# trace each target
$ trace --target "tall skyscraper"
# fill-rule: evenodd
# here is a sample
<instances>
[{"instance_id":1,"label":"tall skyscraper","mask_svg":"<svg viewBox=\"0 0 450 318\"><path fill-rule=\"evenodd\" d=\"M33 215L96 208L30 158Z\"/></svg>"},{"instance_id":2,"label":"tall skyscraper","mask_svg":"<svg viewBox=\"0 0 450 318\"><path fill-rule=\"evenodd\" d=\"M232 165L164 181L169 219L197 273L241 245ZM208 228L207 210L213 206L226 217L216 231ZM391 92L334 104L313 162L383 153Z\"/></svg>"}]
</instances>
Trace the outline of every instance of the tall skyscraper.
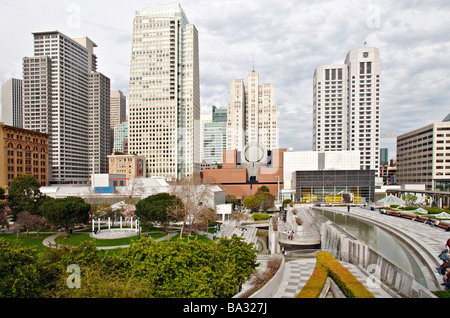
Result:
<instances>
[{"instance_id":1,"label":"tall skyscraper","mask_svg":"<svg viewBox=\"0 0 450 318\"><path fill-rule=\"evenodd\" d=\"M121 90L111 90L110 97L110 128L113 129L117 125L126 121L126 97Z\"/></svg>"},{"instance_id":2,"label":"tall skyscraper","mask_svg":"<svg viewBox=\"0 0 450 318\"><path fill-rule=\"evenodd\" d=\"M146 8L137 12L134 21L129 91L129 153L134 153L147 157L147 175L181 179L200 171L200 99L198 33L194 25L190 24L180 5L177 2L158 6Z\"/></svg>"},{"instance_id":3,"label":"tall skyscraper","mask_svg":"<svg viewBox=\"0 0 450 318\"><path fill-rule=\"evenodd\" d=\"M277 119L278 115L275 103L274 88L272 84L266 84L260 85L259 80L259 74L253 70L248 77L248 86L245 86L243 79L239 79L233 80L230 89L230 101L228 105L227 124L227 150L233 150L244 151L245 147L255 145L270 150L278 148L278 130Z\"/></svg>"},{"instance_id":4,"label":"tall skyscraper","mask_svg":"<svg viewBox=\"0 0 450 318\"><path fill-rule=\"evenodd\" d=\"M313 150L320 151L360 150L360 165L363 170L374 170L378 171L380 158L380 81L381 65L378 48L365 47L352 50L347 54L344 64L328 65L317 67L314 74L313 113Z\"/></svg>"},{"instance_id":5,"label":"tall skyscraper","mask_svg":"<svg viewBox=\"0 0 450 318\"><path fill-rule=\"evenodd\" d=\"M111 90L110 95L110 138L111 144L110 155L114 151L119 151L119 150L114 150L116 141L115 133L115 129L117 125L124 123L126 120L126 97L121 90ZM120 146L121 150L120 151L124 151L122 145Z\"/></svg>"},{"instance_id":6,"label":"tall skyscraper","mask_svg":"<svg viewBox=\"0 0 450 318\"><path fill-rule=\"evenodd\" d=\"M89 133L88 138L89 146L88 150L89 156L89 172L93 174L109 173L108 165L109 163L108 155L111 155L112 151L112 140L110 131L110 79L101 73L95 72L88 73L89 95Z\"/></svg>"},{"instance_id":7,"label":"tall skyscraper","mask_svg":"<svg viewBox=\"0 0 450 318\"><path fill-rule=\"evenodd\" d=\"M13 78L11 78L2 85L1 95L2 101L2 122L7 125L16 127L20 128L23 127L22 96L22 80Z\"/></svg>"},{"instance_id":8,"label":"tall skyscraper","mask_svg":"<svg viewBox=\"0 0 450 318\"><path fill-rule=\"evenodd\" d=\"M340 64L328 65L317 67L314 74L313 105L314 103L313 114L313 149L316 151L334 151L347 150L347 118L348 114L347 105L347 91L348 74L346 65Z\"/></svg>"},{"instance_id":9,"label":"tall skyscraper","mask_svg":"<svg viewBox=\"0 0 450 318\"><path fill-rule=\"evenodd\" d=\"M49 165L50 183L54 184L69 183L85 183L89 181L89 141L90 135L89 122L89 105L90 101L89 88L89 74L95 73L97 68L97 58L94 52L96 44L86 37L78 38L70 38L57 31L34 32L34 57L27 57L23 59L23 106L24 128L51 134L49 142ZM100 120L94 121L92 125L100 125Z\"/></svg>"}]
</instances>

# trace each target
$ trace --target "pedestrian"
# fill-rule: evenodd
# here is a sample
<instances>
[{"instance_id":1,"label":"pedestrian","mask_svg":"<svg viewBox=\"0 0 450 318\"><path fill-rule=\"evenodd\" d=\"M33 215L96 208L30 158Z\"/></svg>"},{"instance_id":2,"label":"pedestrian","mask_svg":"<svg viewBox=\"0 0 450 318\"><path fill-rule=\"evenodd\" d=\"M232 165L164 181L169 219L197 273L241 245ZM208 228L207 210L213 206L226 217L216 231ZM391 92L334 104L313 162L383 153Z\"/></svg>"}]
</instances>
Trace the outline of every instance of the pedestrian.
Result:
<instances>
[{"instance_id":1,"label":"pedestrian","mask_svg":"<svg viewBox=\"0 0 450 318\"><path fill-rule=\"evenodd\" d=\"M440 253L439 258L443 261L447 259L448 260L449 260L449 256L447 255L447 251L445 250Z\"/></svg>"},{"instance_id":2,"label":"pedestrian","mask_svg":"<svg viewBox=\"0 0 450 318\"><path fill-rule=\"evenodd\" d=\"M349 213L350 211L350 205L347 205L347 209Z\"/></svg>"},{"instance_id":3,"label":"pedestrian","mask_svg":"<svg viewBox=\"0 0 450 318\"><path fill-rule=\"evenodd\" d=\"M439 274L444 275L446 274L448 268L450 268L450 261L447 259L445 259L442 264L441 264L439 268L437 268Z\"/></svg>"},{"instance_id":4,"label":"pedestrian","mask_svg":"<svg viewBox=\"0 0 450 318\"><path fill-rule=\"evenodd\" d=\"M283 245L282 250L282 255L285 255L285 249Z\"/></svg>"},{"instance_id":5,"label":"pedestrian","mask_svg":"<svg viewBox=\"0 0 450 318\"><path fill-rule=\"evenodd\" d=\"M443 283L440 285L444 285L445 286L445 290L450 290L450 268L448 268L446 273L443 279Z\"/></svg>"}]
</instances>

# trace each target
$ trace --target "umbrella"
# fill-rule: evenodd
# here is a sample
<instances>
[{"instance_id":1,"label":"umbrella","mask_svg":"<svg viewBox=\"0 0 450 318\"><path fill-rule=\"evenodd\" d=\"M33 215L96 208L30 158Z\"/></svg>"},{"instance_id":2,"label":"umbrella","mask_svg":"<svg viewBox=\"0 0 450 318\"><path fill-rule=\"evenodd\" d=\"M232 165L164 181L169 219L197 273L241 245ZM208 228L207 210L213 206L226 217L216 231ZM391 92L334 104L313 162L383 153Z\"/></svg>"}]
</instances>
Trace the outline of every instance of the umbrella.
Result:
<instances>
[{"instance_id":1,"label":"umbrella","mask_svg":"<svg viewBox=\"0 0 450 318\"><path fill-rule=\"evenodd\" d=\"M428 214L428 211L422 208L419 208L413 211L416 212L424 214Z\"/></svg>"}]
</instances>

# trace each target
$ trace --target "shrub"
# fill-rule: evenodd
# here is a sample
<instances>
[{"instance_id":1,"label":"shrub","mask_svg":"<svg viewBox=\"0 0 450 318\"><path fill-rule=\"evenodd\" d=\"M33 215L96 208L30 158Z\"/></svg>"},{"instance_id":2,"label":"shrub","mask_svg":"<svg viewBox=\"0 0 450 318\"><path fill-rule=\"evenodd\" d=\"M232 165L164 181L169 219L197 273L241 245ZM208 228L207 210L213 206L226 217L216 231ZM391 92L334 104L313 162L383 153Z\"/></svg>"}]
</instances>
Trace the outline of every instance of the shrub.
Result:
<instances>
[{"instance_id":1,"label":"shrub","mask_svg":"<svg viewBox=\"0 0 450 318\"><path fill-rule=\"evenodd\" d=\"M315 298L319 297L328 276L332 278L343 292L347 298L374 298L374 295L360 282L341 264L328 252L318 252L316 266L313 273L308 281L296 297L297 298Z\"/></svg>"},{"instance_id":2,"label":"shrub","mask_svg":"<svg viewBox=\"0 0 450 318\"><path fill-rule=\"evenodd\" d=\"M270 218L269 214L265 213L253 213L252 216L253 220L256 221L264 221L269 219Z\"/></svg>"},{"instance_id":3,"label":"shrub","mask_svg":"<svg viewBox=\"0 0 450 318\"><path fill-rule=\"evenodd\" d=\"M313 273L307 282L299 293L295 298L317 298L320 296L321 292L325 285L328 274L324 267L318 262L317 262Z\"/></svg>"}]
</instances>

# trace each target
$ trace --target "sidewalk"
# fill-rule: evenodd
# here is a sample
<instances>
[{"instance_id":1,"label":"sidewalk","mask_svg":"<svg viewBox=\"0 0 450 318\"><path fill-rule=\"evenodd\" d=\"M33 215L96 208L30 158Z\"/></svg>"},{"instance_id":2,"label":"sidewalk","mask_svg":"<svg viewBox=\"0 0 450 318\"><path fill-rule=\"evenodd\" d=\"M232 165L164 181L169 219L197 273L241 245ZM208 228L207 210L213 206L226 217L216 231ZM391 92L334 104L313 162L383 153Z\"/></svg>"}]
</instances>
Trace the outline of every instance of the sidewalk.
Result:
<instances>
[{"instance_id":1,"label":"sidewalk","mask_svg":"<svg viewBox=\"0 0 450 318\"><path fill-rule=\"evenodd\" d=\"M65 235L65 232L60 232L48 237L43 240L43 245L50 248L56 248L57 246L55 241L55 238L61 235ZM164 241L169 239L178 234L177 232L172 232L167 235L161 238L154 240L157 241ZM120 246L113 246L101 247L97 247L97 249L109 249L122 248L126 248L130 246L128 245L124 245ZM109 239L114 238L122 238L122 236L113 237L114 233L110 233L112 234L108 236ZM116 233L117 236L120 233Z\"/></svg>"}]
</instances>

